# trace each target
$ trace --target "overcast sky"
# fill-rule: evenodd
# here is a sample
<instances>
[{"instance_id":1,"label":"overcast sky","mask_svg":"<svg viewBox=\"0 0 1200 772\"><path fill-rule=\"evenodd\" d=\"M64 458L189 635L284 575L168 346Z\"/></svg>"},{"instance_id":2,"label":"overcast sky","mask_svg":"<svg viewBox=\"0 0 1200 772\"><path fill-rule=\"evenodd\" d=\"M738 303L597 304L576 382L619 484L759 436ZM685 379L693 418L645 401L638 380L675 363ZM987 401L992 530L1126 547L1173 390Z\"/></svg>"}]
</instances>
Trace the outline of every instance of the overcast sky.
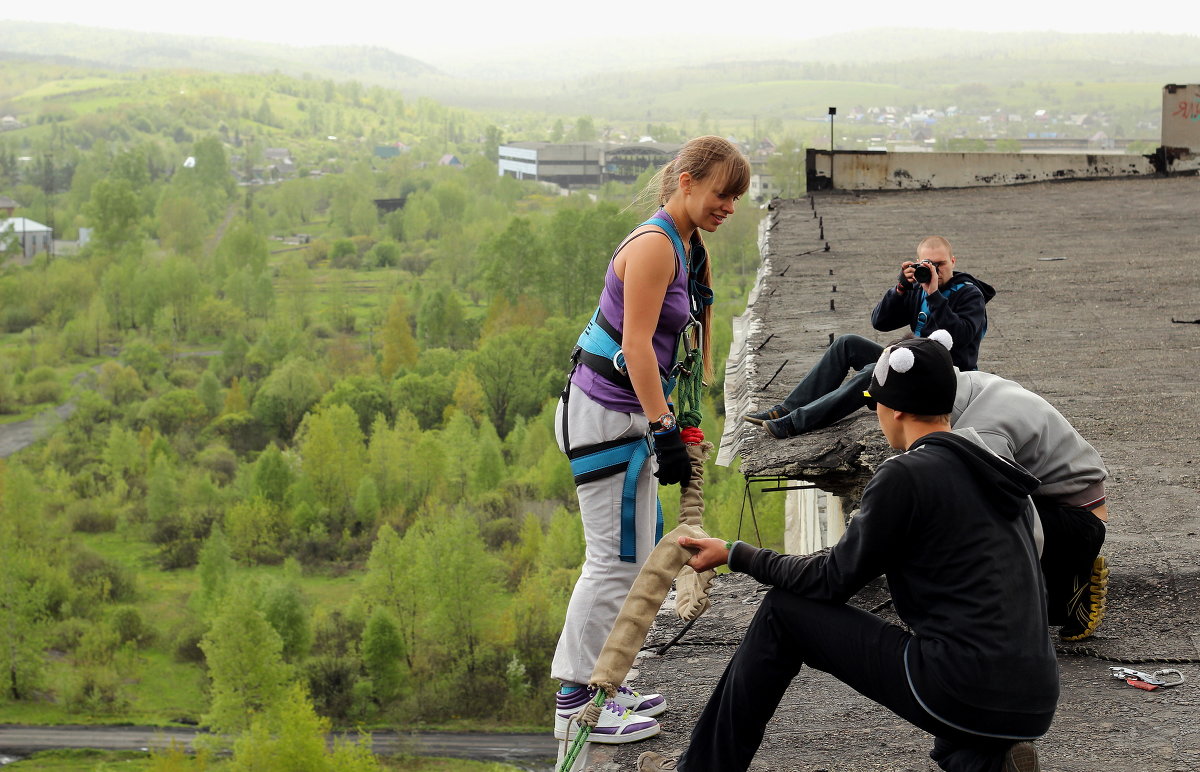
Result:
<instances>
[{"instance_id":1,"label":"overcast sky","mask_svg":"<svg viewBox=\"0 0 1200 772\"><path fill-rule=\"evenodd\" d=\"M578 36L610 31L650 38L663 46L684 46L690 34L716 34L801 39L873 27L904 27L993 31L1048 30L1064 32L1149 32L1197 34L1196 0L1153 0L1116 4L1077 0L1011 0L985 4L964 0L821 2L734 3L727 0L683 0L675 3L622 0L588 3L571 0L459 0L455 2L415 0L387 3L359 0L318 3L302 0L291 3L266 3L255 0L208 0L186 3L141 0L22 2L5 2L0 18L29 21L64 22L121 29L226 37L301 45L336 44L382 45L404 54L430 59L511 45L529 36Z\"/></svg>"}]
</instances>

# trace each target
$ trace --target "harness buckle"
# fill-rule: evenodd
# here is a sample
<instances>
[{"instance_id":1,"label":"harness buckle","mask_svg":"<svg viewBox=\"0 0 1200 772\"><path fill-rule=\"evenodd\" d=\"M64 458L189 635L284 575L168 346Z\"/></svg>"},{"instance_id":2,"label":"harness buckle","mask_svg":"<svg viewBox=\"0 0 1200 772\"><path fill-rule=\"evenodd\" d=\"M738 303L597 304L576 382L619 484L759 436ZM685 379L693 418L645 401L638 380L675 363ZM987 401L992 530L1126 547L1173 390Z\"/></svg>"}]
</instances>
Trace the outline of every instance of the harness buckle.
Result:
<instances>
[{"instance_id":1,"label":"harness buckle","mask_svg":"<svg viewBox=\"0 0 1200 772\"><path fill-rule=\"evenodd\" d=\"M692 315L681 332L681 337L686 341L689 333L695 332L696 339L695 346L691 347L690 351L703 350L704 334L704 328L702 323Z\"/></svg>"},{"instance_id":2,"label":"harness buckle","mask_svg":"<svg viewBox=\"0 0 1200 772\"><path fill-rule=\"evenodd\" d=\"M623 354L623 350L619 350L612 356L611 361L616 371L623 376L628 376L627 369L625 365L625 360Z\"/></svg>"},{"instance_id":3,"label":"harness buckle","mask_svg":"<svg viewBox=\"0 0 1200 772\"><path fill-rule=\"evenodd\" d=\"M1112 677L1126 681L1130 685L1143 690L1150 691L1160 688L1168 688L1180 685L1186 681L1186 677L1177 669L1171 668L1157 670L1150 674L1126 667L1115 666L1110 668ZM1168 681L1161 677L1171 675L1177 676L1177 680Z\"/></svg>"}]
</instances>

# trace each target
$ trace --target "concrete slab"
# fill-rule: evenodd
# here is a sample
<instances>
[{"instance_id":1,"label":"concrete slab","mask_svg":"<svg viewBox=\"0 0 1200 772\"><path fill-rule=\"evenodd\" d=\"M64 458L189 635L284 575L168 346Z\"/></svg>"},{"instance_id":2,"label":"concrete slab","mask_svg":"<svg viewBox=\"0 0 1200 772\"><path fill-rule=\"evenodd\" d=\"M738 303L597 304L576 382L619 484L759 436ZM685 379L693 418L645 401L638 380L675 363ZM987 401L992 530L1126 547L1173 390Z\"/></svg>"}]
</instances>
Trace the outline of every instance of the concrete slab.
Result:
<instances>
[{"instance_id":1,"label":"concrete slab","mask_svg":"<svg viewBox=\"0 0 1200 772\"><path fill-rule=\"evenodd\" d=\"M1200 652L1200 407L1193 364L1200 353L1200 325L1175 323L1200 319L1200 177L1035 184L1011 188L820 196L777 204L744 342L740 392L729 396L733 405L769 406L780 400L816 359L832 333L856 332L885 343L893 336L869 330L869 311L923 236L936 233L950 238L961 268L996 286L998 295L989 305L989 331L980 354L980 367L1019 381L1054 403L1100 451L1109 468L1110 527L1106 549L1112 570L1107 620L1087 646L1061 648L1062 696L1055 725L1039 745L1045 770L1087 772L1103 769L1172 772L1200 769ZM931 770L929 737L821 673L806 671L793 685L770 727L754 768L777 770ZM755 581L733 575L718 582L713 608L665 654L647 653L639 660L634 685L666 694L673 708L661 716L664 733L643 743L592 750L590 769L632 769L641 750L679 751L761 596ZM724 442L736 443L744 472L834 481L849 487L888 453L875 436L873 416L864 413L820 432L786 441L767 440L760 429L732 421ZM1190 682L1172 690L1143 692L1110 678L1108 667L1121 659L1145 661L1144 670L1175 664ZM661 647L680 627L665 604L647 642ZM856 605L872 609L887 597L882 586L872 586L855 598ZM837 456L833 466L816 463Z\"/></svg>"}]
</instances>

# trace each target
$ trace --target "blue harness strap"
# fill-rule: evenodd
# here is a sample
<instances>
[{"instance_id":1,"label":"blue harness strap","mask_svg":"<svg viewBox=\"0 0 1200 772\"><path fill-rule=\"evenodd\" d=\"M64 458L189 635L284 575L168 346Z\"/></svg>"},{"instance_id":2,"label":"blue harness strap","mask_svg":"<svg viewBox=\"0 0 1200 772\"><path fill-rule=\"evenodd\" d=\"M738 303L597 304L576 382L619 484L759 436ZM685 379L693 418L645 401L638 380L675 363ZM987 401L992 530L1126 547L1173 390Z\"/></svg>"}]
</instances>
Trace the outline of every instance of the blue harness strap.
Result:
<instances>
[{"instance_id":1,"label":"blue harness strap","mask_svg":"<svg viewBox=\"0 0 1200 772\"><path fill-rule=\"evenodd\" d=\"M930 311L927 294L922 289L922 296L921 307L917 317L917 323L913 331L915 337L922 337L922 332L928 322ZM945 298L949 298L951 294L967 286L974 286L971 282L963 281L944 290L939 290L940 294ZM986 324L979 336L980 342L986 334Z\"/></svg>"},{"instance_id":2,"label":"blue harness strap","mask_svg":"<svg viewBox=\"0 0 1200 772\"><path fill-rule=\"evenodd\" d=\"M571 450L568 454L575 484L579 485L604 478L625 471L625 476L622 488L620 542L620 561L625 562L636 562L636 504L638 479L644 465L650 454L649 436L632 439L621 439ZM661 539L663 524L661 502L657 501L656 543Z\"/></svg>"},{"instance_id":3,"label":"blue harness strap","mask_svg":"<svg viewBox=\"0 0 1200 772\"><path fill-rule=\"evenodd\" d=\"M580 485L624 472L621 503L620 558L621 562L636 562L636 512L638 479L651 451L649 436L632 439L625 438L575 449L570 449L565 407L563 413L563 436L575 484ZM572 355L572 361L586 365L607 380L632 391L621 347L621 333L604 316L598 307L580 335ZM687 272L689 301L692 316L697 319L703 308L713 302L713 291L696 279L708 256L698 240L693 247L693 265L689 268L687 254L683 242L670 218L656 215L637 226L652 225L662 230L672 242L681 270ZM668 373L660 373L665 397L670 396L676 384L678 366L673 366ZM661 501L656 498L656 518L655 543L661 540L664 526ZM569 381L561 396L565 402L570 389Z\"/></svg>"},{"instance_id":4,"label":"blue harness strap","mask_svg":"<svg viewBox=\"0 0 1200 772\"><path fill-rule=\"evenodd\" d=\"M601 312L598 306L591 319L580 334L572 354L572 361L581 362L609 381L632 392L632 385L627 374L621 346L621 333ZM682 271L688 272L689 284L689 305L693 317L697 319L704 306L713 303L713 292L696 278L699 269L707 260L706 252L699 242L694 245L693 254L695 265L689 270L687 255L682 240L670 219L655 215L638 226L652 225L662 230L671 241ZM660 372L665 396L669 396L673 392L677 378L677 367L672 366L667 373Z\"/></svg>"}]
</instances>

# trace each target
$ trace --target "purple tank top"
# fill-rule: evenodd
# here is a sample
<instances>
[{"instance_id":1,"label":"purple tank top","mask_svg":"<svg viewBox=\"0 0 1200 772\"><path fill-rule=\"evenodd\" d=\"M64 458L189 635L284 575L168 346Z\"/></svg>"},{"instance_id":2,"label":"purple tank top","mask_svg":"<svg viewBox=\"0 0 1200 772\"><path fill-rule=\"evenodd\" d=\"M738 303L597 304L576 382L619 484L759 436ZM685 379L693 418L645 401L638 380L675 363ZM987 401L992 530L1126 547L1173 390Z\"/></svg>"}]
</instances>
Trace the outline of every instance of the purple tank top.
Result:
<instances>
[{"instance_id":1,"label":"purple tank top","mask_svg":"<svg viewBox=\"0 0 1200 772\"><path fill-rule=\"evenodd\" d=\"M678 336L690 320L690 309L687 272L683 268L685 256L677 254L678 264L675 278L668 286L653 337L652 344L661 374L667 373L674 363ZM641 413L643 408L632 389L623 388L607 380L585 365L579 364L572 377L572 382L592 399L610 410L632 413ZM599 299L599 310L615 329L623 333L624 284L614 271L615 252L606 272L604 288ZM668 215L660 210L652 219L667 219Z\"/></svg>"}]
</instances>

